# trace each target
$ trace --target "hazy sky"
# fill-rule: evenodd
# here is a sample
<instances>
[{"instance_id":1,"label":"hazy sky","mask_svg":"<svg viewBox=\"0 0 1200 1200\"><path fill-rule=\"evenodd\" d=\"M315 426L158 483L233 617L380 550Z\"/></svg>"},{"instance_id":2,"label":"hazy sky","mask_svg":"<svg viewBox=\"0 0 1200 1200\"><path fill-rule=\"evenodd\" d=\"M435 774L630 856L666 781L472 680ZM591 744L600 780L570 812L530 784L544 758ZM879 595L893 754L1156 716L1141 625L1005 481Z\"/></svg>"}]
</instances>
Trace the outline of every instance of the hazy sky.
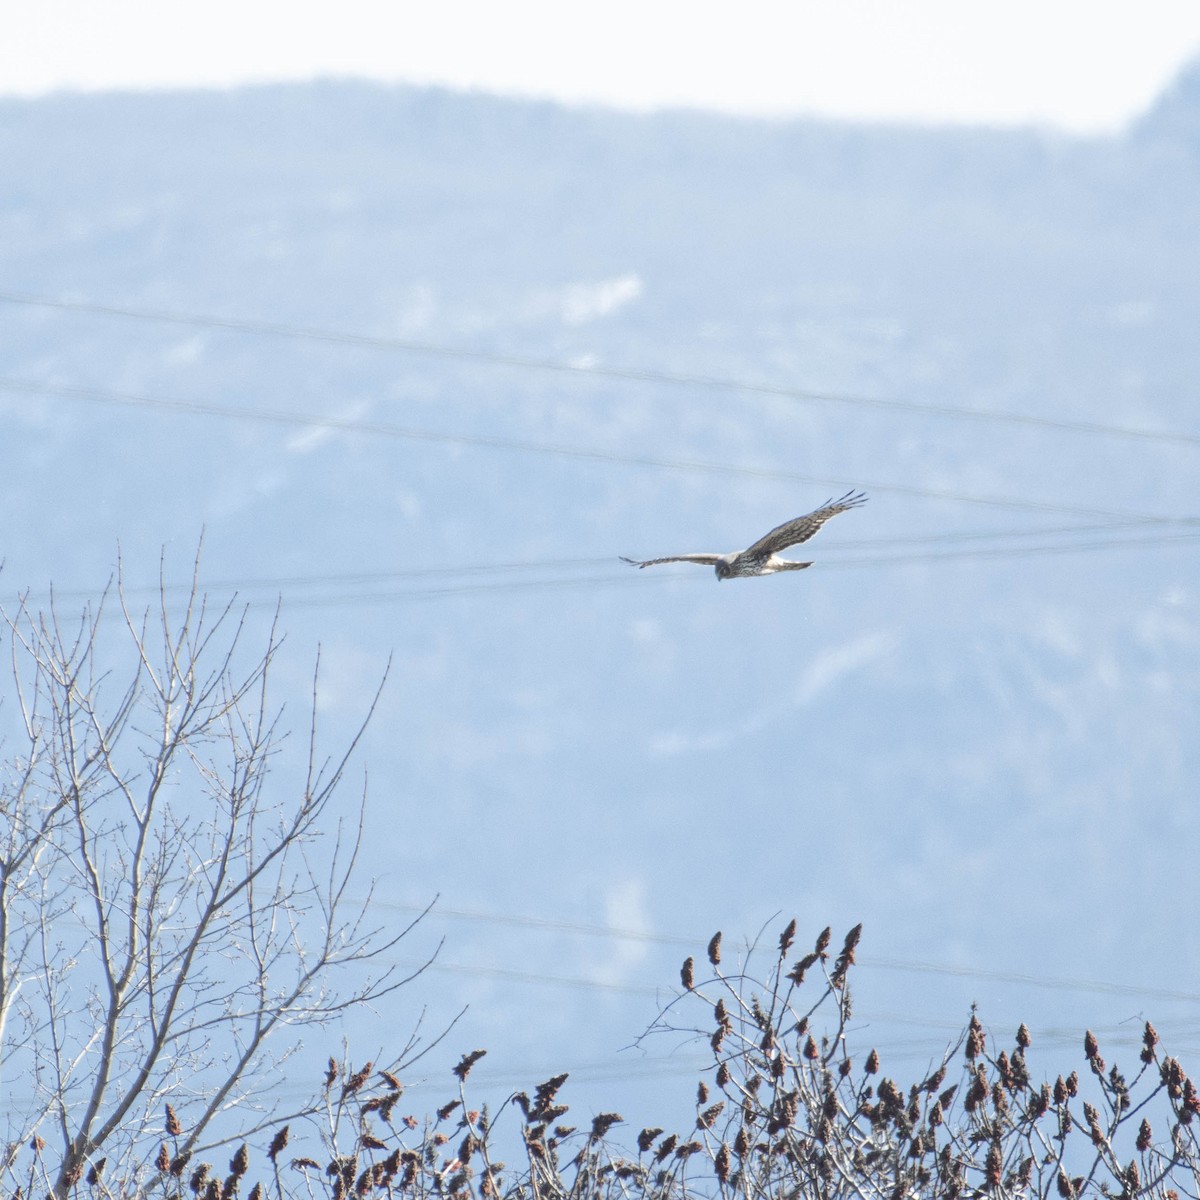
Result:
<instances>
[{"instance_id":1,"label":"hazy sky","mask_svg":"<svg viewBox=\"0 0 1200 1200\"><path fill-rule=\"evenodd\" d=\"M348 0L314 3L299 0L42 0L9 8L0 39L0 93L34 95L58 88L110 88L215 85L333 75L431 83L640 108L685 105L747 113L815 112L852 117L1007 123L1035 121L1092 132L1118 127L1147 106L1187 60L1200 53L1200 4L1195 0L866 0L741 0L737 7L680 0Z\"/></svg>"}]
</instances>

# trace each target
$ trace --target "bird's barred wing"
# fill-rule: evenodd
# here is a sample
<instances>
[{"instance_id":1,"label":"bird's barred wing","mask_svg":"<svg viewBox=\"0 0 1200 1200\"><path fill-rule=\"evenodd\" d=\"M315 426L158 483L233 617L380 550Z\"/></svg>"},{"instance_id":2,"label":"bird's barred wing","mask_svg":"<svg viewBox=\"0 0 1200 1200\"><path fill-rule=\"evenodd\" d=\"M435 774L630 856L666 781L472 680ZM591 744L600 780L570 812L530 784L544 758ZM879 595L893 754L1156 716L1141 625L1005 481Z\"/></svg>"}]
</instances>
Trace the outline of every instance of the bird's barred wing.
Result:
<instances>
[{"instance_id":1,"label":"bird's barred wing","mask_svg":"<svg viewBox=\"0 0 1200 1200\"><path fill-rule=\"evenodd\" d=\"M636 560L620 555L622 561L641 568L665 563L682 562L688 562L703 565L714 565L721 559L722 555L699 553L664 557L648 560Z\"/></svg>"},{"instance_id":2,"label":"bird's barred wing","mask_svg":"<svg viewBox=\"0 0 1200 1200\"><path fill-rule=\"evenodd\" d=\"M765 557L807 540L813 536L827 520L840 513L865 503L867 498L864 493L856 493L852 491L837 500L830 499L826 504L808 514L788 521L772 530L744 552L747 556Z\"/></svg>"}]
</instances>

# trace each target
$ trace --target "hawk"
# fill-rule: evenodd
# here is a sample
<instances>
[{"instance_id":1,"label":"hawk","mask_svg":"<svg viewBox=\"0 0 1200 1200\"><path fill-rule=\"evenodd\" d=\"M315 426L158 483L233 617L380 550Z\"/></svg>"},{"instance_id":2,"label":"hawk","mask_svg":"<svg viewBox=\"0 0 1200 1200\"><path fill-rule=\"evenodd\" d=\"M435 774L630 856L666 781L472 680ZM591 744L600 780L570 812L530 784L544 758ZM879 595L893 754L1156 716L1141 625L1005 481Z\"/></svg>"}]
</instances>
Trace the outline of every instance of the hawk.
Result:
<instances>
[{"instance_id":1,"label":"hawk","mask_svg":"<svg viewBox=\"0 0 1200 1200\"><path fill-rule=\"evenodd\" d=\"M621 556L621 560L641 568L664 563L685 562L714 566L718 580L771 574L783 571L799 570L812 566L812 562L798 562L779 558L776 552L808 540L832 517L865 503L867 498L864 493L851 491L839 499L831 499L809 514L792 519L776 527L745 550L725 554L697 553L671 556L642 561Z\"/></svg>"}]
</instances>

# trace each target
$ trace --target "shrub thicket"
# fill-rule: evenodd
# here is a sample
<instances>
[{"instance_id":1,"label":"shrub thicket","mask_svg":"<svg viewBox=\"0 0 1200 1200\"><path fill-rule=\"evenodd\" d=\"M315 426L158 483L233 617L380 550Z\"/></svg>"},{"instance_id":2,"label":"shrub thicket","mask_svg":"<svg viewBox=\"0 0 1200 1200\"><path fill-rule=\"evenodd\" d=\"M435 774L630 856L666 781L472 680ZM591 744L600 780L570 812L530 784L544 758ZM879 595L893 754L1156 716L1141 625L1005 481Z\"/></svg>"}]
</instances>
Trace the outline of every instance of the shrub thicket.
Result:
<instances>
[{"instance_id":1,"label":"shrub thicket","mask_svg":"<svg viewBox=\"0 0 1200 1200\"><path fill-rule=\"evenodd\" d=\"M1146 1022L1137 1067L1129 1074L1105 1060L1093 1034L1084 1034L1082 1070L1050 1080L1037 1078L1029 1062L1031 1036L1023 1023L1007 1045L990 1036L976 1014L932 1074L904 1083L888 1074L874 1048L852 1054L850 974L862 926L852 929L835 955L827 928L808 953L793 957L794 920L783 930L771 970L763 980L722 967L720 933L708 945L706 968L689 957L681 972L682 989L648 1033L690 1029L707 1039L713 1060L697 1088L695 1121L687 1130L646 1127L625 1143L613 1135L623 1116L605 1112L576 1128L562 1099L565 1073L510 1098L493 1114L472 1105L466 1080L484 1050L471 1051L454 1068L454 1092L424 1120L402 1112L402 1080L370 1063L354 1070L331 1059L325 1079L319 1156L288 1157L289 1128L264 1133L254 1172L248 1145L239 1147L225 1171L178 1151L183 1130L169 1105L157 1161L139 1178L106 1185L102 1164L93 1164L76 1189L94 1196L161 1195L164 1200L351 1200L687 1200L688 1196L730 1200L900 1200L905 1197L956 1200L961 1197L1195 1197L1200 1189L1200 1094L1176 1059L1162 1052L1154 1027ZM39 1185L31 1170L29 1192Z\"/></svg>"}]
</instances>

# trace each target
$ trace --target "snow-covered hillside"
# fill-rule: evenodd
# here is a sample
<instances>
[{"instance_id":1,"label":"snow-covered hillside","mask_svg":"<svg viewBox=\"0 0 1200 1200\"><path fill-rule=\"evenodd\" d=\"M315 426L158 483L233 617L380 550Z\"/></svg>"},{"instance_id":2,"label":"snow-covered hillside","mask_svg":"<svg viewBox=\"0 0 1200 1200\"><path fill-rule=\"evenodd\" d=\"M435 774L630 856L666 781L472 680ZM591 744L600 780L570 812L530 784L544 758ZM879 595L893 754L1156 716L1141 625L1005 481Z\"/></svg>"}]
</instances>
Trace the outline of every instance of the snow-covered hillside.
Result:
<instances>
[{"instance_id":1,"label":"snow-covered hillside","mask_svg":"<svg viewBox=\"0 0 1200 1200\"><path fill-rule=\"evenodd\" d=\"M935 1056L974 998L998 1028L1026 1019L1043 1045L1091 1026L1136 1043L1135 1013L1153 1017L1173 1053L1198 1050L1200 856L1200 421L1200 156L1194 87L1121 141L1075 141L1044 134L737 121L687 113L640 117L442 93L333 83L221 93L57 98L0 105L0 492L4 597L55 586L68 608L108 579L119 545L132 583L153 583L164 544L170 577L184 581L201 531L209 586L268 605L280 594L289 641L280 692L301 720L305 673L322 643L330 737L348 729L390 652L393 678L364 749L372 790L370 863L391 921L440 893L443 960L392 1013L356 1018L349 1036L371 1058L419 1005L472 1004L446 1058L480 1044L497 1087L573 1068L582 1106L628 1105L630 1121L692 1096L668 1057L619 1056L678 979L679 935L738 941L780 912L812 931L864 922L858 1017L886 1058ZM727 584L686 565L637 573L617 557L734 549L851 486L871 496L811 541L812 571ZM1096 980L1116 988L1048 987L1030 980Z\"/></svg>"}]
</instances>

